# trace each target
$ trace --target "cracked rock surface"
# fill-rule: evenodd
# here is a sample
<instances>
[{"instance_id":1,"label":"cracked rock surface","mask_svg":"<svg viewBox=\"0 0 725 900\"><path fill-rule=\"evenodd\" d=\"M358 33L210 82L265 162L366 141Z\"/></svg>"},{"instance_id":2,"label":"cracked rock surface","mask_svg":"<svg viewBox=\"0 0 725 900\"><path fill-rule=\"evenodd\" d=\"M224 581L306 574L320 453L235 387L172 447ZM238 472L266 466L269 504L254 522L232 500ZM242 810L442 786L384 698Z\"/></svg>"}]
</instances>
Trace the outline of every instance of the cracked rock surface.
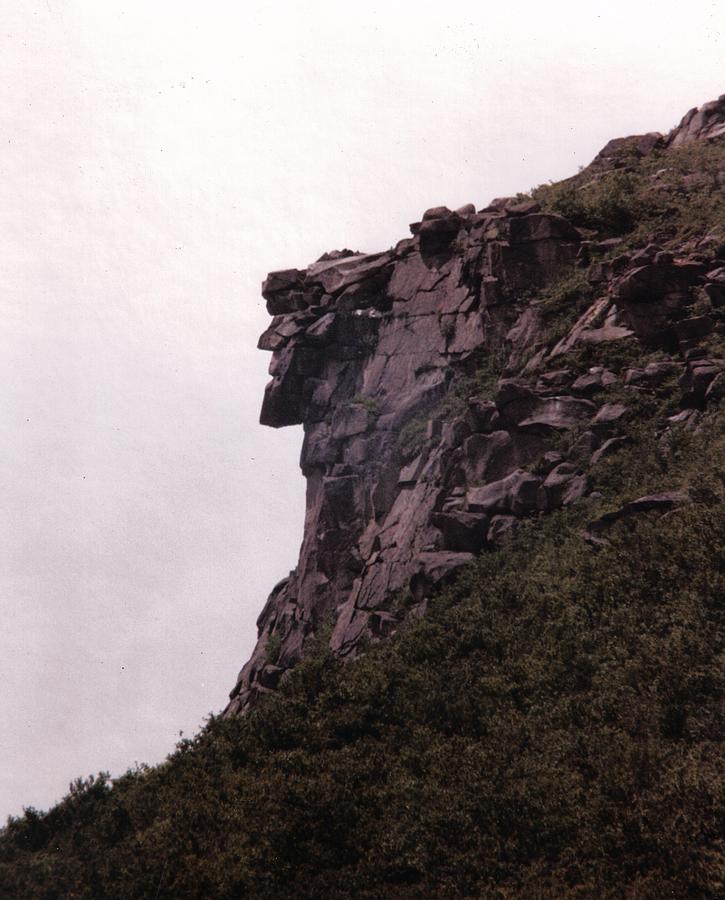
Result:
<instances>
[{"instance_id":1,"label":"cracked rock surface","mask_svg":"<svg viewBox=\"0 0 725 900\"><path fill-rule=\"evenodd\" d=\"M627 392L653 392L670 382L680 391L683 421L721 398L725 364L700 347L712 333L725 300L725 260L710 254L673 253L653 245L635 253L616 253L616 241L598 245L563 216L542 211L537 202L502 199L477 212L474 206L429 209L411 228L412 236L383 253L330 252L306 268L271 272L261 290L272 318L258 345L273 355L260 420L273 428L302 423L304 436L300 465L307 482L304 532L298 565L271 593L258 619L258 645L238 676L226 714L233 715L279 684L315 634L329 626L332 651L351 658L369 641L389 635L406 615L424 613L431 592L479 553L506 538L521 520L576 503L590 494L588 469L629 443L620 430L628 418ZM538 293L578 268L591 289L586 305L562 334L550 339ZM639 154L725 134L725 99L691 112L668 137L654 134L625 139ZM603 366L571 367L572 352L605 344L659 348L662 359L616 373ZM592 523L587 538L595 544L614 520L652 509L670 509L686 501L677 494L646 497ZM465 392L472 376L490 373L489 392ZM614 140L595 159L601 166L614 159L620 145ZM565 435L577 449L576 459L559 452ZM708 299L709 310L692 309L695 290ZM610 390L621 391L615 403L606 398Z\"/></svg>"}]
</instances>

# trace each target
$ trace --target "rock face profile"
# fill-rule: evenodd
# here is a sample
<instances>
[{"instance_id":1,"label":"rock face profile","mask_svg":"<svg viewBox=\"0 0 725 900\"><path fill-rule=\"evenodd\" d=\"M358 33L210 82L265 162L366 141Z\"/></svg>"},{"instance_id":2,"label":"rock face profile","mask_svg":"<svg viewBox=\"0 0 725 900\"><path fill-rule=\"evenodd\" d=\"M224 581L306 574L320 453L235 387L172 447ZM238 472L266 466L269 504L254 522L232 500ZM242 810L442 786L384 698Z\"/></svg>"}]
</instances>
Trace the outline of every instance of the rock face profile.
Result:
<instances>
[{"instance_id":1,"label":"rock face profile","mask_svg":"<svg viewBox=\"0 0 725 900\"><path fill-rule=\"evenodd\" d=\"M721 310L725 304L725 237L688 242L664 230L627 243L530 198L499 198L478 211L472 204L453 211L443 206L427 210L395 248L380 253L330 252L306 268L271 272L261 289L272 319L258 346L273 353L260 421L275 428L300 423L305 427L300 465L307 482L304 534L297 568L274 588L258 619L259 641L232 691L226 715L234 715L277 686L315 635L328 632L331 649L341 657L354 657L368 641L385 637L407 616L424 614L431 592L477 555L507 539L522 522L585 501L593 503L590 472L629 443L625 428L637 400L671 385L678 393L680 411L668 428L685 427L722 395L725 365L706 342L722 330ZM687 145L717 141L725 136L725 95L687 114L674 132L611 140L576 184L600 186L645 159L659 159L662 167L648 176L654 186L666 177L668 155ZM594 551L612 522L637 514L673 510L686 501L663 488L614 513L603 507L584 536ZM612 348L613 364L593 362L592 353Z\"/></svg>"}]
</instances>

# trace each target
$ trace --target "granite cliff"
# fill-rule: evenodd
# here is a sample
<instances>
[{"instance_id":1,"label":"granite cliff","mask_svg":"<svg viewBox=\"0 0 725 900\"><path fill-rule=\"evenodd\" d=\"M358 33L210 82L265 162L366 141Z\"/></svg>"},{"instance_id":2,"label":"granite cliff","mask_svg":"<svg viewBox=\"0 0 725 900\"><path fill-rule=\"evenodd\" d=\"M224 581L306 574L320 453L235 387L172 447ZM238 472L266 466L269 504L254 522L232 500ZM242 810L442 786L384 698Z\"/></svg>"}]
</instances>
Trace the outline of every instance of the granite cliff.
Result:
<instances>
[{"instance_id":1,"label":"granite cliff","mask_svg":"<svg viewBox=\"0 0 725 900\"><path fill-rule=\"evenodd\" d=\"M395 248L376 254L331 252L305 269L271 273L263 288L273 321L259 343L273 355L261 420L274 427L303 422L302 468L308 487L304 536L297 569L274 589L259 619L259 639L225 709L157 766L76 779L65 799L45 813L29 808L0 831L1 897L330 898L522 898L721 898L724 894L722 757L725 636L725 435L722 400L725 383L725 97L689 113L669 135L652 133L611 140L587 168L571 178L484 206L428 210Z\"/></svg>"},{"instance_id":2,"label":"granite cliff","mask_svg":"<svg viewBox=\"0 0 725 900\"><path fill-rule=\"evenodd\" d=\"M331 251L306 268L271 272L262 289L272 320L258 347L273 353L260 421L273 427L302 423L305 434L300 464L308 485L304 533L298 567L274 588L258 619L259 639L232 692L226 714L233 715L276 686L303 655L308 642L326 628L333 653L352 658L367 644L393 632L406 617L424 615L431 593L477 555L500 543L524 521L590 498L602 506L581 536L596 548L616 520L641 513L663 513L693 501L689 495L668 486L613 510L592 476L600 462L630 442L626 426L646 396L676 396L676 411L651 425L665 439L679 428L695 428L701 411L720 400L725 378L721 347L725 293L725 231L712 217L691 223L677 206L683 190L710 196L725 183L725 162L720 151L725 133L725 96L688 113L670 134L651 133L610 141L589 166L569 181L476 208L430 208L394 248L377 254Z\"/></svg>"}]
</instances>

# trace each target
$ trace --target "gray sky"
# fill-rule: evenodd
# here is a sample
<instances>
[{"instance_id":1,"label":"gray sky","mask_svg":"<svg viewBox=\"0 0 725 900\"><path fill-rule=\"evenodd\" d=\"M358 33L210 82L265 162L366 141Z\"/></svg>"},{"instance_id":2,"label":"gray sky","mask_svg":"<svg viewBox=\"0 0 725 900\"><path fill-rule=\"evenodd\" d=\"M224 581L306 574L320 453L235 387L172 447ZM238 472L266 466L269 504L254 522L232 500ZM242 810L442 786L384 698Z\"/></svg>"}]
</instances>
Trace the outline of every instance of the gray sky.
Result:
<instances>
[{"instance_id":1,"label":"gray sky","mask_svg":"<svg viewBox=\"0 0 725 900\"><path fill-rule=\"evenodd\" d=\"M219 711L255 639L254 622L270 589L294 564L301 536L304 485L297 464L302 431L262 429L257 423L268 358L254 347L267 319L258 286L268 270L309 263L336 246L372 251L395 244L428 205L476 203L574 173L612 136L672 127L686 110L725 92L724 8L720 2L432 3L222 2L55 0L0 0L1 137L0 348L2 451L0 458L0 592L4 625L0 633L0 816L57 801L73 778L103 769L119 774L136 761L157 762L172 748L180 730L193 734L209 711Z\"/></svg>"}]
</instances>

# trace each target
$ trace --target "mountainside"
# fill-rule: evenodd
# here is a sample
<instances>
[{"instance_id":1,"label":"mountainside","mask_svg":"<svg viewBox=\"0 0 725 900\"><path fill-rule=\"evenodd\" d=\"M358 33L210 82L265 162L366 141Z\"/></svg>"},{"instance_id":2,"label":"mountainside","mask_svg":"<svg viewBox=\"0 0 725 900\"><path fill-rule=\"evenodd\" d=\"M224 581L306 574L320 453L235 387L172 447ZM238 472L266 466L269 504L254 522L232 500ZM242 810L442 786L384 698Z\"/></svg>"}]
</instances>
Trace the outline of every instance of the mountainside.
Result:
<instances>
[{"instance_id":1,"label":"mountainside","mask_svg":"<svg viewBox=\"0 0 725 900\"><path fill-rule=\"evenodd\" d=\"M270 425L305 424L301 466L307 481L307 510L299 566L273 590L259 618L259 639L223 713L156 767L139 766L112 782L106 774L73 782L67 798L45 814L31 809L0 832L0 893L3 897L504 898L716 898L725 892L722 721L725 456L722 403L725 386L725 95L688 114L669 135L653 133L611 140L588 167L565 181L476 208L431 208L395 248L378 254L330 252L306 269L271 273L262 289L273 321L259 343L274 355L261 420Z\"/></svg>"},{"instance_id":2,"label":"mountainside","mask_svg":"<svg viewBox=\"0 0 725 900\"><path fill-rule=\"evenodd\" d=\"M475 207L430 209L394 249L369 256L344 250L326 254L306 269L272 272L262 288L273 321L258 345L274 353L260 421L273 427L304 423L301 469L307 480L307 507L299 566L273 590L259 618L259 643L232 691L229 715L276 686L323 624L332 621L331 650L342 656L355 655L364 643L391 633L406 616L424 613L431 591L485 548L492 547L523 520L595 496L609 519L591 522L587 540L596 542L618 511L605 508L609 498L596 489L599 463L627 445L625 424L644 397L669 391L678 404L656 428L675 430L695 423L691 410L702 410L723 391L724 367L715 338L725 290L725 236L717 207L725 186L725 170L716 140L725 134L725 98L688 113L670 136L653 133L609 142L586 171L559 186L539 189L536 198L502 198L476 213ZM663 495L638 501L640 506L665 511L689 501L662 485ZM706 210L693 210L693 193L706 196Z\"/></svg>"}]
</instances>

